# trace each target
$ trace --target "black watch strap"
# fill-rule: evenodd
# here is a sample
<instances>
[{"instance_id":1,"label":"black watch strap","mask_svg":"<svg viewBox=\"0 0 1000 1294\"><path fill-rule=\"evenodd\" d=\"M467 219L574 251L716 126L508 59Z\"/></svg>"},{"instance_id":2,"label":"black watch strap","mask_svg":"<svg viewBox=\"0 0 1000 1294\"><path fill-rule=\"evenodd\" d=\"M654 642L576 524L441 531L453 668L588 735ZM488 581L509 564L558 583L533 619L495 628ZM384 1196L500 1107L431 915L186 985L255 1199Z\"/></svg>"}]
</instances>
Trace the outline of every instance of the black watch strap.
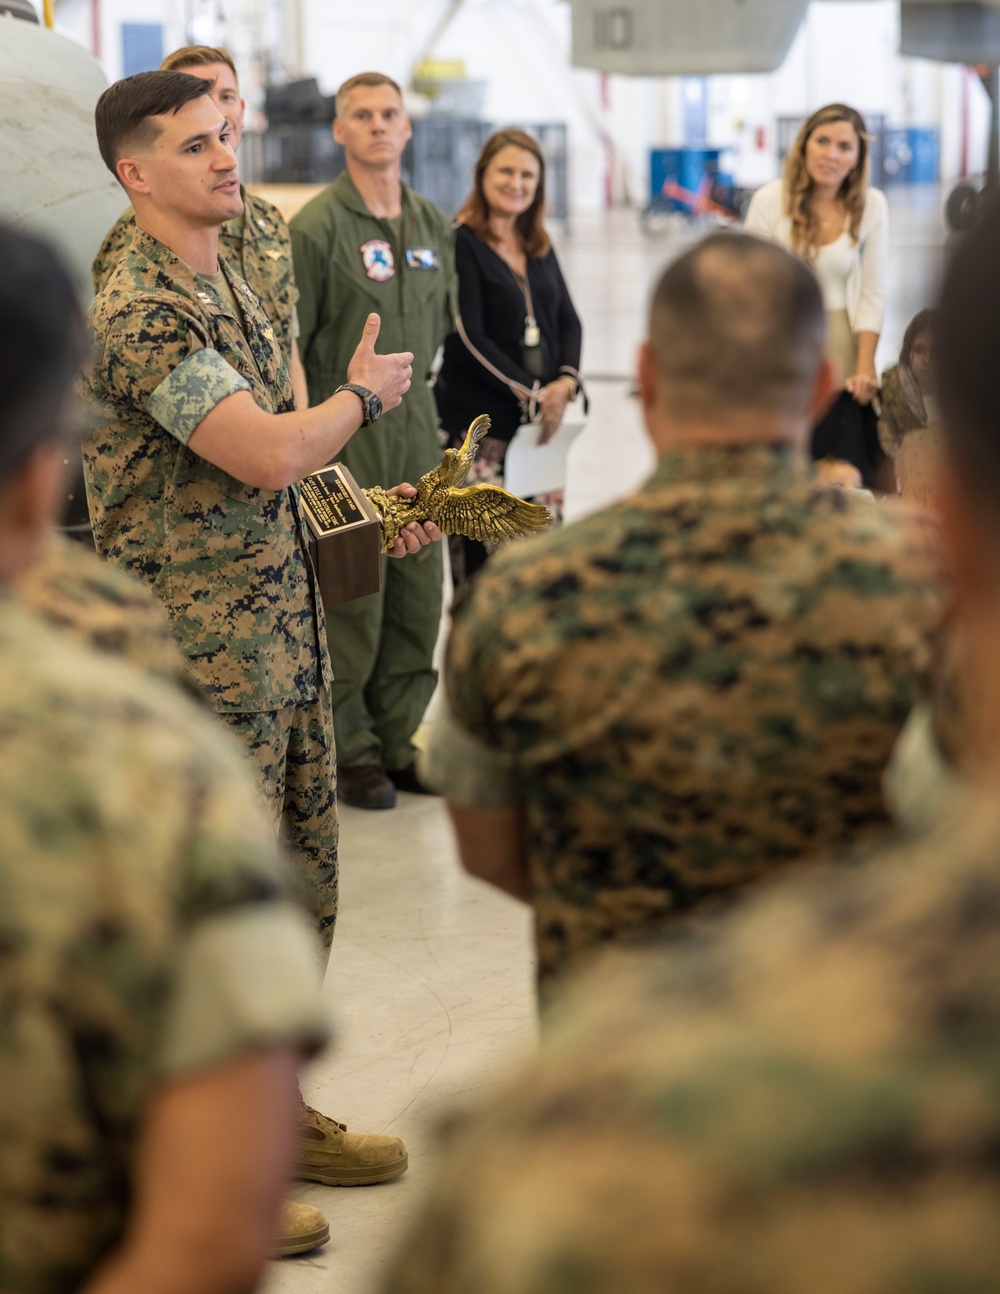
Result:
<instances>
[{"instance_id":1,"label":"black watch strap","mask_svg":"<svg viewBox=\"0 0 1000 1294\"><path fill-rule=\"evenodd\" d=\"M380 398L369 389L354 383L345 383L338 387L334 394L346 391L354 393L361 399L363 408L363 426L370 426L378 419L382 411Z\"/></svg>"}]
</instances>

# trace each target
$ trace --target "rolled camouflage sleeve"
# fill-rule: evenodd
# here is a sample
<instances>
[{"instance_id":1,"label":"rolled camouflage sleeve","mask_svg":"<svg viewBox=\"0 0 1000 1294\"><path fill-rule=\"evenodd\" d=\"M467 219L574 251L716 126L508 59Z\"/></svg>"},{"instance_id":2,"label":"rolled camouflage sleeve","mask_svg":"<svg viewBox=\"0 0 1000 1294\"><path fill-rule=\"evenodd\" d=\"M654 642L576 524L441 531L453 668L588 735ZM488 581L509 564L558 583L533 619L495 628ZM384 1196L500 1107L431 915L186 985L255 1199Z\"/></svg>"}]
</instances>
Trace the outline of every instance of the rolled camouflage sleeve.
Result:
<instances>
[{"instance_id":1,"label":"rolled camouflage sleeve","mask_svg":"<svg viewBox=\"0 0 1000 1294\"><path fill-rule=\"evenodd\" d=\"M430 727L426 747L418 757L419 776L424 783L455 803L479 806L497 806L513 802L518 798L513 779L513 767L511 758L468 731L455 717L446 698Z\"/></svg>"},{"instance_id":2,"label":"rolled camouflage sleeve","mask_svg":"<svg viewBox=\"0 0 1000 1294\"><path fill-rule=\"evenodd\" d=\"M258 1047L290 1046L312 1056L327 1042L330 1030L320 995L320 974L313 930L303 913L291 903L246 904L198 923L189 933L179 954L175 989L154 1066L158 1073L175 1077L222 1062Z\"/></svg>"},{"instance_id":3,"label":"rolled camouflage sleeve","mask_svg":"<svg viewBox=\"0 0 1000 1294\"><path fill-rule=\"evenodd\" d=\"M132 301L109 321L100 338L99 364L95 384L100 402L128 409L144 409L169 432L185 444L204 417L224 399L238 391L251 389L249 383L213 348L201 322L184 309L183 302L155 298Z\"/></svg>"},{"instance_id":4,"label":"rolled camouflage sleeve","mask_svg":"<svg viewBox=\"0 0 1000 1294\"><path fill-rule=\"evenodd\" d=\"M459 590L455 597L452 610L452 624L447 646L445 666L445 692L451 718L457 726L486 746L498 747L491 695L496 686L497 649L503 640L502 626L496 610L505 604L494 602L482 593L482 580L476 580ZM500 646L501 665L503 652Z\"/></svg>"},{"instance_id":5,"label":"rolled camouflage sleeve","mask_svg":"<svg viewBox=\"0 0 1000 1294\"><path fill-rule=\"evenodd\" d=\"M429 729L426 747L419 759L420 776L430 786L454 802L467 805L494 806L511 803L519 798L516 755L503 747L497 738L489 695L490 648L497 635L488 606L475 596L476 589L470 585L456 596L446 657L444 699Z\"/></svg>"},{"instance_id":6,"label":"rolled camouflage sleeve","mask_svg":"<svg viewBox=\"0 0 1000 1294\"><path fill-rule=\"evenodd\" d=\"M183 842L173 892L177 908L170 995L151 1062L157 1073L174 1077L220 1063L260 1047L290 1046L313 1055L329 1037L329 1025L320 995L321 974L315 930L303 908L300 883L276 848L247 771L241 748L205 718L197 760L189 773L200 792L185 803L183 788L164 784L162 792Z\"/></svg>"},{"instance_id":7,"label":"rolled camouflage sleeve","mask_svg":"<svg viewBox=\"0 0 1000 1294\"><path fill-rule=\"evenodd\" d=\"M224 399L238 391L251 391L250 384L215 349L202 349L188 356L159 384L150 397L147 410L156 421L185 445L200 422Z\"/></svg>"}]
</instances>

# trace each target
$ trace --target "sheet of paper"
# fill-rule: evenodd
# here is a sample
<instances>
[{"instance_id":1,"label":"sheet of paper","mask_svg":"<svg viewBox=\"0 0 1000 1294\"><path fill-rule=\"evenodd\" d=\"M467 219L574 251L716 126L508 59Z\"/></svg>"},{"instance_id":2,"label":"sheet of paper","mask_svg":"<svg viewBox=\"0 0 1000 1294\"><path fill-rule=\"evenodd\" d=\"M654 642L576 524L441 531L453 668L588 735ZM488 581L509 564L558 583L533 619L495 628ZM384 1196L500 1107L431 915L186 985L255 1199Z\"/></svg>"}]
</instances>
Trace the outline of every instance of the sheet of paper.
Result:
<instances>
[{"instance_id":1,"label":"sheet of paper","mask_svg":"<svg viewBox=\"0 0 1000 1294\"><path fill-rule=\"evenodd\" d=\"M568 451L586 424L564 421L552 439L544 445L539 444L541 424L525 424L520 427L508 446L504 464L504 488L521 498L530 497L565 488L566 482Z\"/></svg>"}]
</instances>

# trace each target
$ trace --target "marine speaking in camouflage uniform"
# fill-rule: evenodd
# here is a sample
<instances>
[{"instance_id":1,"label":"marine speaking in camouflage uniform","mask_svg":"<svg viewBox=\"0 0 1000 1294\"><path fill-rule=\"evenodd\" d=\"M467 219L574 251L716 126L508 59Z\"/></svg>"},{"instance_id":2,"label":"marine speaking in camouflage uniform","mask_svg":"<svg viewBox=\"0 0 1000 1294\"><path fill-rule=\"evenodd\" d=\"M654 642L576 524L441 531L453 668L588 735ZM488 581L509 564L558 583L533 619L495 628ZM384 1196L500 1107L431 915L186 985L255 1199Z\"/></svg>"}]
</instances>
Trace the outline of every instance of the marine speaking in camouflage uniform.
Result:
<instances>
[{"instance_id":1,"label":"marine speaking in camouflage uniform","mask_svg":"<svg viewBox=\"0 0 1000 1294\"><path fill-rule=\"evenodd\" d=\"M661 462L649 482L634 496L580 523L501 552L456 611L447 657L446 706L431 739L423 775L449 798L467 868L534 904L541 981L545 982L600 944L676 919L824 845L868 835L885 824L879 781L896 735L925 684L936 612L933 551L926 522L810 480L800 450L814 396L823 382L823 310L812 273L782 252L746 235L711 238L665 272L656 291L639 373L645 418Z\"/></svg>"},{"instance_id":2,"label":"marine speaking in camouflage uniform","mask_svg":"<svg viewBox=\"0 0 1000 1294\"><path fill-rule=\"evenodd\" d=\"M312 410L294 410L287 367L254 291L217 253L218 227L242 208L228 123L207 94L209 82L178 72L152 72L119 81L101 96L95 117L102 156L133 198L137 226L132 244L89 311L96 360L85 384L93 418L83 447L88 491L98 552L144 579L166 608L188 667L211 707L239 739L257 770L260 793L276 830L280 822L326 952L332 939L337 897L337 822L333 733L323 615L294 483L332 458L361 424L365 399L345 390ZM359 1184L404 1171L406 1153L398 1138L350 1134L316 1112L300 1171L325 1182ZM369 318L350 374L364 393L392 408L410 386L410 355L375 355L378 317ZM396 556L418 550L439 533L416 526L396 543Z\"/></svg>"},{"instance_id":3,"label":"marine speaking in camouflage uniform","mask_svg":"<svg viewBox=\"0 0 1000 1294\"><path fill-rule=\"evenodd\" d=\"M287 363L297 406L306 407L308 400L305 376L298 353L297 291L293 271L290 237L286 223L277 208L242 185L243 212L222 225L219 235L219 254L251 285L275 331L276 340ZM228 51L221 47L186 46L166 57L159 70L185 71L211 81L210 98L231 125L230 142L234 152L238 147L244 127L245 101L241 99L234 62ZM102 290L130 245L136 228L133 209L130 205L108 233L91 269L96 293Z\"/></svg>"},{"instance_id":4,"label":"marine speaking in camouflage uniform","mask_svg":"<svg viewBox=\"0 0 1000 1294\"><path fill-rule=\"evenodd\" d=\"M561 1294L570 1289L595 1294L890 1294L992 1294L1000 1284L1000 769L995 742L963 804L919 845L883 847L852 856L853 867L785 877L685 948L677 943L609 954L583 976L550 1021L543 1060L464 1134L445 1164L439 1191L420 1216L386 1294ZM947 446L959 487L945 496L948 569L984 725L1000 729L1000 440L996 436L994 368L1000 341L1000 209L996 206L957 254L944 288L938 366Z\"/></svg>"},{"instance_id":5,"label":"marine speaking in camouflage uniform","mask_svg":"<svg viewBox=\"0 0 1000 1294\"><path fill-rule=\"evenodd\" d=\"M407 400L363 437L354 437L342 457L362 488L390 479L416 480L440 461L436 406L427 381L438 346L452 329L456 283L451 222L441 210L400 181L401 157L412 132L397 84L380 73L361 73L339 89L334 134L344 150L346 170L293 217L290 228L300 300L302 354L312 402L324 400L345 380L355 334L370 311L378 311L386 344L413 352L416 380ZM380 593L328 609L328 635L334 673L333 700L343 801L369 809L393 807L396 790L420 791L413 768L415 750L412 741L438 681L433 656L441 619L443 576L440 551L428 549L415 561L388 566Z\"/></svg>"},{"instance_id":6,"label":"marine speaking in camouflage uniform","mask_svg":"<svg viewBox=\"0 0 1000 1294\"><path fill-rule=\"evenodd\" d=\"M143 605L143 623L155 629L157 680L120 659L114 621L140 604L117 571L93 576L98 558L65 541L49 551L41 580L30 569L51 524L74 419L68 402L74 371L84 358L84 330L70 279L42 243L0 227L0 839L0 1288L13 1294L110 1293L250 1287L266 1259L292 1150L295 1067L327 1037L318 991L314 934L295 898L292 874L278 856L242 759L230 738L174 685L163 633ZM47 598L45 590L66 589L61 554L75 571L89 572L86 593ZM76 634L78 641L27 610L28 601Z\"/></svg>"}]
</instances>

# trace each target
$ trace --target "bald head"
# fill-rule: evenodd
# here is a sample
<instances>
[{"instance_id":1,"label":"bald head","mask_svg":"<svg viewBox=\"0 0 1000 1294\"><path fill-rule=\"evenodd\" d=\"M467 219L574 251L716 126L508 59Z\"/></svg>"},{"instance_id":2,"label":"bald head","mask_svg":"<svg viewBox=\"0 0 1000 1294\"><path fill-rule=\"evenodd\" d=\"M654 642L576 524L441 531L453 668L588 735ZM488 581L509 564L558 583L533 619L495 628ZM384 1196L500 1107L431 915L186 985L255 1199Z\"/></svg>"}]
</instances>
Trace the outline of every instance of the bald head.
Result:
<instances>
[{"instance_id":1,"label":"bald head","mask_svg":"<svg viewBox=\"0 0 1000 1294\"><path fill-rule=\"evenodd\" d=\"M661 381L662 397L672 416L702 420L745 412L800 417L807 416L824 356L825 315L817 279L804 263L774 245L748 235L727 233L710 236L667 268L654 291L650 314L649 351Z\"/></svg>"}]
</instances>

